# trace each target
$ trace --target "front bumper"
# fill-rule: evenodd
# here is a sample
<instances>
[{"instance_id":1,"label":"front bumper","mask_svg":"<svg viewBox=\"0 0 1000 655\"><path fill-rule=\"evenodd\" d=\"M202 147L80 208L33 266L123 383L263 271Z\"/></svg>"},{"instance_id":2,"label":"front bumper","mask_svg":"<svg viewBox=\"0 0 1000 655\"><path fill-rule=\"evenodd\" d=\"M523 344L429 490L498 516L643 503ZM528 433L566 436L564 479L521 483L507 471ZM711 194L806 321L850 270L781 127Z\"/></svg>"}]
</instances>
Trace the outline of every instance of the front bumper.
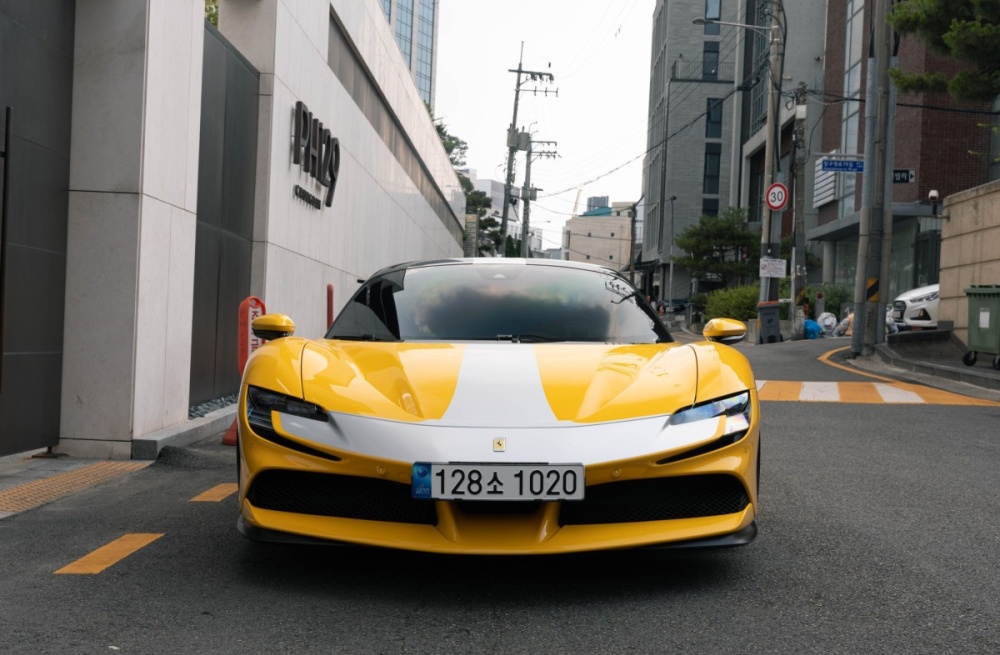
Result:
<instances>
[{"instance_id":1,"label":"front bumper","mask_svg":"<svg viewBox=\"0 0 1000 655\"><path fill-rule=\"evenodd\" d=\"M240 423L240 532L251 539L292 543L342 543L451 554L547 554L642 547L714 547L744 545L755 537L758 436L756 421L747 435L735 443L686 458L658 459L658 455L587 465L587 493L584 501L502 503L413 500L410 495L411 464L351 453L289 448L298 442L288 439L279 443L257 436L242 419Z\"/></svg>"}]
</instances>

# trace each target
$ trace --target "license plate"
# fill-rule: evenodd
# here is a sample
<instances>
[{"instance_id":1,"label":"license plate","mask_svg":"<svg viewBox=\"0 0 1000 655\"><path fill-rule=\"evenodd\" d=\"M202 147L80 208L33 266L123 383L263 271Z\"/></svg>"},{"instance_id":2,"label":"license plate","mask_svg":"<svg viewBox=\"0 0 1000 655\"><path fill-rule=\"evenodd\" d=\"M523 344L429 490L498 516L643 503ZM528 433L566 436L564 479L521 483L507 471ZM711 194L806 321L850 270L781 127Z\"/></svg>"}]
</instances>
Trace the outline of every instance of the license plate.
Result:
<instances>
[{"instance_id":1,"label":"license plate","mask_svg":"<svg viewBox=\"0 0 1000 655\"><path fill-rule=\"evenodd\" d=\"M893 310L892 315L893 319L901 319L903 314L903 312L899 310Z\"/></svg>"},{"instance_id":2,"label":"license plate","mask_svg":"<svg viewBox=\"0 0 1000 655\"><path fill-rule=\"evenodd\" d=\"M498 464L462 463L432 463L418 462L412 466L412 497L418 499L515 500L580 500L584 498L585 478L584 466L580 464Z\"/></svg>"}]
</instances>

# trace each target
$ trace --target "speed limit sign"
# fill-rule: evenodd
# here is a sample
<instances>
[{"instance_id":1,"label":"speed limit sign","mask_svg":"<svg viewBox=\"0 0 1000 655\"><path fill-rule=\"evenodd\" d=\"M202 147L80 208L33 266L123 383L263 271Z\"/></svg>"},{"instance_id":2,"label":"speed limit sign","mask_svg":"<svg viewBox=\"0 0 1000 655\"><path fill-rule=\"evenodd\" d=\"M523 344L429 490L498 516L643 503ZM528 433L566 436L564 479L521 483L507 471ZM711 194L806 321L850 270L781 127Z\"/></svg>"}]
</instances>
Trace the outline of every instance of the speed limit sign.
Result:
<instances>
[{"instance_id":1,"label":"speed limit sign","mask_svg":"<svg viewBox=\"0 0 1000 655\"><path fill-rule=\"evenodd\" d=\"M788 189L783 183L773 183L767 189L765 196L765 201L768 208L773 211L780 211L786 206L788 199Z\"/></svg>"}]
</instances>

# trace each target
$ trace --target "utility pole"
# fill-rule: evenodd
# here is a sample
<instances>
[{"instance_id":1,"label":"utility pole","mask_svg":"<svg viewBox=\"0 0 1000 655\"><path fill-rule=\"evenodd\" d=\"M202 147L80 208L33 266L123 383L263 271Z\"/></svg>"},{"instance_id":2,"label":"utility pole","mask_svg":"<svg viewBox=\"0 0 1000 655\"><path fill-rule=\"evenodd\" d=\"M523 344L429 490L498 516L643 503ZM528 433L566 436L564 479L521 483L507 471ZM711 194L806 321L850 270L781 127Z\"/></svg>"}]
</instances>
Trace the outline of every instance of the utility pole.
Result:
<instances>
[{"instance_id":1,"label":"utility pole","mask_svg":"<svg viewBox=\"0 0 1000 655\"><path fill-rule=\"evenodd\" d=\"M869 198L864 199L860 217L858 255L855 285L851 354L855 357L872 355L875 343L878 302L885 213L889 83L889 46L887 13L889 0L875 0L875 15L872 54L869 63L874 63L874 70L869 69L869 79L874 78L876 111L874 116L875 130L871 149L866 137L863 197L870 188ZM873 98L869 95L866 99L866 109L872 105ZM866 114L866 130L870 124L870 118Z\"/></svg>"},{"instance_id":2,"label":"utility pole","mask_svg":"<svg viewBox=\"0 0 1000 655\"><path fill-rule=\"evenodd\" d=\"M801 338L804 326L798 322L798 309L801 299L805 295L806 279L805 254L805 169L808 157L805 140L805 126L807 115L807 109L804 82L796 89L795 123L794 140L795 149L794 216L792 260L792 292L793 306L791 310L793 339Z\"/></svg>"},{"instance_id":3,"label":"utility pole","mask_svg":"<svg viewBox=\"0 0 1000 655\"><path fill-rule=\"evenodd\" d=\"M629 213L631 230L630 231L631 238L630 241L630 267L629 280L634 286L635 278L635 256L636 234L637 208L644 198L643 193L636 202L632 204Z\"/></svg>"},{"instance_id":4,"label":"utility pole","mask_svg":"<svg viewBox=\"0 0 1000 655\"><path fill-rule=\"evenodd\" d=\"M509 69L509 72L516 73L515 95L512 121L507 132L508 157L505 184L505 189L501 225L502 249L505 248L511 192L514 181L514 160L516 151L526 149L522 145L519 133L516 127L519 99L522 83L529 80L533 81L554 82L554 76L548 72L525 70L523 66L523 51L524 45L522 41L521 48L521 53L517 69ZM549 90L544 88L543 93L548 96ZM558 97L558 89L554 89L554 94ZM537 87L534 91L538 93Z\"/></svg>"},{"instance_id":5,"label":"utility pole","mask_svg":"<svg viewBox=\"0 0 1000 655\"><path fill-rule=\"evenodd\" d=\"M774 181L774 166L778 133L780 90L782 84L781 75L783 53L778 35L785 33L778 14L783 14L783 0L773 0L771 12L769 72L768 80L769 88L766 118L766 138L763 189L768 189ZM767 207L764 212L761 235L761 257L777 257L780 253L780 225L775 229L775 213ZM759 300L761 302L778 300L779 278L761 278Z\"/></svg>"},{"instance_id":6,"label":"utility pole","mask_svg":"<svg viewBox=\"0 0 1000 655\"><path fill-rule=\"evenodd\" d=\"M532 145L558 145L555 141L532 141L529 134L526 153L526 169L524 186L522 190L523 210L522 243L522 257L531 258L529 221L530 217L530 202L537 199L537 189L533 188L530 181L531 162L533 158L549 157L554 158L558 154L553 151L544 151L533 153Z\"/></svg>"}]
</instances>

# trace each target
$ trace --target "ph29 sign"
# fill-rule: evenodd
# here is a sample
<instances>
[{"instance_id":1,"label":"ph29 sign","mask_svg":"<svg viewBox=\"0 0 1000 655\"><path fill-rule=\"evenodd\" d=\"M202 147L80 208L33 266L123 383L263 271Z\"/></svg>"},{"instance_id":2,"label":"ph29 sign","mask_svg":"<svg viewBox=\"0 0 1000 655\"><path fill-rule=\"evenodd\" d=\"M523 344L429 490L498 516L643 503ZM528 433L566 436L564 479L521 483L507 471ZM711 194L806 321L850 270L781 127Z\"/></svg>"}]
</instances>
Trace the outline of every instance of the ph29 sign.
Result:
<instances>
[{"instance_id":1,"label":"ph29 sign","mask_svg":"<svg viewBox=\"0 0 1000 655\"><path fill-rule=\"evenodd\" d=\"M339 173L340 157L339 141L312 113L303 102L297 101L294 110L294 136L292 162L301 167L302 171L308 174L326 188L324 203L327 208L331 206ZM294 189L294 194L318 209L321 201L297 184Z\"/></svg>"}]
</instances>

